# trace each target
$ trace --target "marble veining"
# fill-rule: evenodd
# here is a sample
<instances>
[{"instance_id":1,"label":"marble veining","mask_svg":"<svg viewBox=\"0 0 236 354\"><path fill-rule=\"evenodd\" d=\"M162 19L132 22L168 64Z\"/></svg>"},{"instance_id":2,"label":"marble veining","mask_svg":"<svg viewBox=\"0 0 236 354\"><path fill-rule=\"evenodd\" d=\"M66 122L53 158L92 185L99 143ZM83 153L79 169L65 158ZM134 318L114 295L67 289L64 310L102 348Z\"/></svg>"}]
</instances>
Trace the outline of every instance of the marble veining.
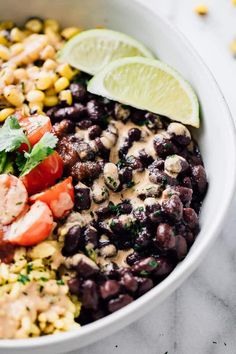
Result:
<instances>
[{"instance_id":1,"label":"marble veining","mask_svg":"<svg viewBox=\"0 0 236 354\"><path fill-rule=\"evenodd\" d=\"M226 220L224 230L201 265L174 294L159 305L141 319L113 335L85 348L69 354L168 354L236 354L236 233L236 199ZM215 76L229 104L232 113L236 118L236 101L235 97L236 73L236 59L232 58L228 49L229 44L236 34L235 20L236 16L236 7L233 7L230 0L207 0L203 2L209 6L209 14L207 18L199 18L193 12L193 8L203 1L195 0L139 0L153 8L173 22L185 34L210 68Z\"/></svg>"}]
</instances>

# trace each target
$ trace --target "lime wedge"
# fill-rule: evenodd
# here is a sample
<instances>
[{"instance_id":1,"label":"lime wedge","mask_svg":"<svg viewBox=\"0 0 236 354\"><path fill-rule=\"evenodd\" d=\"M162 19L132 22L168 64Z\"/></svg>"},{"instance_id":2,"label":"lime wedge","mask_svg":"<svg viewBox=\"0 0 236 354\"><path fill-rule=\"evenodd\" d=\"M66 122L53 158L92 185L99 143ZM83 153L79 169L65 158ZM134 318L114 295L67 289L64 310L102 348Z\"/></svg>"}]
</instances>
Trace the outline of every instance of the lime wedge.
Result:
<instances>
[{"instance_id":1,"label":"lime wedge","mask_svg":"<svg viewBox=\"0 0 236 354\"><path fill-rule=\"evenodd\" d=\"M92 75L96 73L112 61L124 57L141 56L153 58L153 55L140 43L134 39L122 33L106 29L94 29L81 32L68 41L59 53L58 58L59 61L68 63L72 66L80 70Z\"/></svg>"},{"instance_id":2,"label":"lime wedge","mask_svg":"<svg viewBox=\"0 0 236 354\"><path fill-rule=\"evenodd\" d=\"M95 94L106 97L124 104L165 116L173 120L199 128L199 106L197 97L192 88L177 72L168 65L158 60L139 57L123 58L109 64L91 79L88 85L88 91Z\"/></svg>"}]
</instances>

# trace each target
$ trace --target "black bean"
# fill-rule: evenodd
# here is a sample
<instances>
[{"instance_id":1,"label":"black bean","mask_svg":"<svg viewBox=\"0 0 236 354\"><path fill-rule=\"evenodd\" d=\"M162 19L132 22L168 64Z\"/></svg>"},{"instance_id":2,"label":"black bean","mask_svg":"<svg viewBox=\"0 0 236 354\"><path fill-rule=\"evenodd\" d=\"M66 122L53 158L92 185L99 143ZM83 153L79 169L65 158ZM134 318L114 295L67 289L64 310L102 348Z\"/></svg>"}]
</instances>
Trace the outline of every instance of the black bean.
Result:
<instances>
[{"instance_id":1,"label":"black bean","mask_svg":"<svg viewBox=\"0 0 236 354\"><path fill-rule=\"evenodd\" d=\"M132 211L132 204L131 206L130 202L126 201L123 202L116 205L118 206L115 206L117 209L118 214L130 214Z\"/></svg>"},{"instance_id":2,"label":"black bean","mask_svg":"<svg viewBox=\"0 0 236 354\"><path fill-rule=\"evenodd\" d=\"M100 293L102 298L106 300L118 294L120 290L120 284L115 280L107 280L105 283L100 286Z\"/></svg>"},{"instance_id":3,"label":"black bean","mask_svg":"<svg viewBox=\"0 0 236 354\"><path fill-rule=\"evenodd\" d=\"M89 278L93 276L99 272L99 269L95 263L88 258L86 257L85 257L81 259L76 267L76 268L78 275L84 278Z\"/></svg>"},{"instance_id":4,"label":"black bean","mask_svg":"<svg viewBox=\"0 0 236 354\"><path fill-rule=\"evenodd\" d=\"M87 110L89 118L96 124L96 123L100 122L104 119L105 113L104 108L101 103L96 100L90 100L87 104Z\"/></svg>"},{"instance_id":5,"label":"black bean","mask_svg":"<svg viewBox=\"0 0 236 354\"><path fill-rule=\"evenodd\" d=\"M162 250L167 250L174 249L175 245L175 237L173 227L168 224L164 223L159 224L156 231L156 243L158 247Z\"/></svg>"},{"instance_id":6,"label":"black bean","mask_svg":"<svg viewBox=\"0 0 236 354\"><path fill-rule=\"evenodd\" d=\"M68 119L75 120L73 121L79 120L84 117L85 117L86 113L86 107L79 103L76 103L74 106L61 108L54 112L54 119L59 120L59 121L63 119Z\"/></svg>"},{"instance_id":7,"label":"black bean","mask_svg":"<svg viewBox=\"0 0 236 354\"><path fill-rule=\"evenodd\" d=\"M125 272L121 279L121 283L126 289L127 290L131 292L136 292L136 291L138 287L138 283L134 276L129 272Z\"/></svg>"},{"instance_id":8,"label":"black bean","mask_svg":"<svg viewBox=\"0 0 236 354\"><path fill-rule=\"evenodd\" d=\"M100 232L105 234L106 236L110 237L114 234L113 233L110 228L108 224L107 223L103 221L99 221L98 226Z\"/></svg>"},{"instance_id":9,"label":"black bean","mask_svg":"<svg viewBox=\"0 0 236 354\"><path fill-rule=\"evenodd\" d=\"M107 161L108 159L109 161L110 150L105 147L100 138L99 136L97 139L96 137L94 141L98 152L98 154L99 156L103 158L103 159Z\"/></svg>"},{"instance_id":10,"label":"black bean","mask_svg":"<svg viewBox=\"0 0 236 354\"><path fill-rule=\"evenodd\" d=\"M191 230L197 229L195 228L198 227L198 216L194 210L195 209L189 208L184 208L183 211L183 219L184 221Z\"/></svg>"},{"instance_id":11,"label":"black bean","mask_svg":"<svg viewBox=\"0 0 236 354\"><path fill-rule=\"evenodd\" d=\"M148 275L158 267L158 263L154 257L148 257L136 262L132 268L133 272L144 276Z\"/></svg>"},{"instance_id":12,"label":"black bean","mask_svg":"<svg viewBox=\"0 0 236 354\"><path fill-rule=\"evenodd\" d=\"M89 188L84 188L79 185L81 184L79 184L74 187L75 197L75 210L78 211L89 209L91 205L90 190Z\"/></svg>"},{"instance_id":13,"label":"black bean","mask_svg":"<svg viewBox=\"0 0 236 354\"><path fill-rule=\"evenodd\" d=\"M70 90L74 101L77 102L83 102L85 100L86 96L86 89L82 84L78 83L71 83L69 87Z\"/></svg>"},{"instance_id":14,"label":"black bean","mask_svg":"<svg viewBox=\"0 0 236 354\"><path fill-rule=\"evenodd\" d=\"M83 119L83 120L76 122L76 126L82 130L86 130L87 129L93 125L92 121L88 119Z\"/></svg>"},{"instance_id":15,"label":"black bean","mask_svg":"<svg viewBox=\"0 0 236 354\"><path fill-rule=\"evenodd\" d=\"M187 244L187 243L184 237L180 235L177 235L176 238L176 245L175 247L178 260L182 260L186 255L188 251Z\"/></svg>"},{"instance_id":16,"label":"black bean","mask_svg":"<svg viewBox=\"0 0 236 354\"><path fill-rule=\"evenodd\" d=\"M78 295L80 294L81 290L81 281L77 278L72 278L68 280L68 283L67 283L71 294Z\"/></svg>"},{"instance_id":17,"label":"black bean","mask_svg":"<svg viewBox=\"0 0 236 354\"><path fill-rule=\"evenodd\" d=\"M92 226L88 226L85 230L84 232L85 244L88 245L92 245L93 248L96 248L98 245L98 234L97 230L93 227Z\"/></svg>"},{"instance_id":18,"label":"black bean","mask_svg":"<svg viewBox=\"0 0 236 354\"><path fill-rule=\"evenodd\" d=\"M139 141L141 138L141 130L137 128L131 128L128 132L128 137L130 142Z\"/></svg>"},{"instance_id":19,"label":"black bean","mask_svg":"<svg viewBox=\"0 0 236 354\"><path fill-rule=\"evenodd\" d=\"M75 144L72 142L71 141L70 136L65 136L57 142L57 151L61 157L63 161L64 168L67 170L71 170L69 169L77 162L79 158L78 157L77 150Z\"/></svg>"},{"instance_id":20,"label":"black bean","mask_svg":"<svg viewBox=\"0 0 236 354\"><path fill-rule=\"evenodd\" d=\"M98 309L99 301L98 291L96 283L92 280L85 280L82 286L83 292L82 297L82 301L83 305L86 309L91 309L96 310Z\"/></svg>"},{"instance_id":21,"label":"black bean","mask_svg":"<svg viewBox=\"0 0 236 354\"><path fill-rule=\"evenodd\" d=\"M136 220L137 219L141 224L145 224L147 220L147 217L144 207L139 207L133 210L133 214Z\"/></svg>"},{"instance_id":22,"label":"black bean","mask_svg":"<svg viewBox=\"0 0 236 354\"><path fill-rule=\"evenodd\" d=\"M115 299L110 300L108 304L108 311L112 313L118 310L127 305L133 301L133 299L130 295L126 294L121 294L123 295L119 295L119 297Z\"/></svg>"},{"instance_id":23,"label":"black bean","mask_svg":"<svg viewBox=\"0 0 236 354\"><path fill-rule=\"evenodd\" d=\"M129 139L126 138L123 143L119 150L118 155L119 153L119 158L121 159L125 157L126 156L128 152L130 147L131 147L131 143L130 143Z\"/></svg>"},{"instance_id":24,"label":"black bean","mask_svg":"<svg viewBox=\"0 0 236 354\"><path fill-rule=\"evenodd\" d=\"M162 204L162 209L165 215L169 218L174 221L178 221L181 220L183 213L183 205L180 199L177 195L173 195L168 199L163 201Z\"/></svg>"},{"instance_id":25,"label":"black bean","mask_svg":"<svg viewBox=\"0 0 236 354\"><path fill-rule=\"evenodd\" d=\"M138 277L136 278L138 282L138 296L140 296L147 292L151 289L153 288L154 284L152 280L153 279L147 278L142 278Z\"/></svg>"},{"instance_id":26,"label":"black bean","mask_svg":"<svg viewBox=\"0 0 236 354\"><path fill-rule=\"evenodd\" d=\"M135 263L141 259L141 257L137 252L133 252L133 253L127 256L126 261L129 266L131 266L135 264Z\"/></svg>"},{"instance_id":27,"label":"black bean","mask_svg":"<svg viewBox=\"0 0 236 354\"><path fill-rule=\"evenodd\" d=\"M154 161L152 156L147 154L145 150L146 149L143 149L139 151L138 157L140 160L143 166L146 168L154 162L152 161Z\"/></svg>"},{"instance_id":28,"label":"black bean","mask_svg":"<svg viewBox=\"0 0 236 354\"><path fill-rule=\"evenodd\" d=\"M101 133L102 133L102 129L98 126L100 125L93 125L89 127L88 132L89 139L93 140L98 137L100 137Z\"/></svg>"},{"instance_id":29,"label":"black bean","mask_svg":"<svg viewBox=\"0 0 236 354\"><path fill-rule=\"evenodd\" d=\"M173 262L168 258L163 256L164 257L160 257L157 259L158 265L159 266L155 269L154 274L156 276L165 276L169 274L173 270L174 266Z\"/></svg>"},{"instance_id":30,"label":"black bean","mask_svg":"<svg viewBox=\"0 0 236 354\"><path fill-rule=\"evenodd\" d=\"M156 224L161 222L163 219L163 215L160 204L156 203L146 207L147 215L148 213L148 218L152 224Z\"/></svg>"},{"instance_id":31,"label":"black bean","mask_svg":"<svg viewBox=\"0 0 236 354\"><path fill-rule=\"evenodd\" d=\"M70 256L76 253L78 250L79 249L83 248L84 244L84 238L81 231L81 227L78 225L74 225L76 226L72 226L68 231L65 237L64 244L62 251L63 256Z\"/></svg>"},{"instance_id":32,"label":"black bean","mask_svg":"<svg viewBox=\"0 0 236 354\"><path fill-rule=\"evenodd\" d=\"M191 203L192 199L193 192L192 189L185 187L180 186L176 186L175 188L174 186L174 190L178 193L179 197L182 202L184 206L189 207Z\"/></svg>"},{"instance_id":33,"label":"black bean","mask_svg":"<svg viewBox=\"0 0 236 354\"><path fill-rule=\"evenodd\" d=\"M145 228L139 233L139 234L135 241L135 243L134 248L138 250L144 249L148 247L150 245L152 236L151 235L149 231Z\"/></svg>"},{"instance_id":34,"label":"black bean","mask_svg":"<svg viewBox=\"0 0 236 354\"><path fill-rule=\"evenodd\" d=\"M190 177L184 177L183 180L183 186L187 188L192 189L192 185Z\"/></svg>"},{"instance_id":35,"label":"black bean","mask_svg":"<svg viewBox=\"0 0 236 354\"><path fill-rule=\"evenodd\" d=\"M109 205L105 206L99 208L95 211L99 219L104 219L108 217L112 214L112 210L110 206L109 208Z\"/></svg>"},{"instance_id":36,"label":"black bean","mask_svg":"<svg viewBox=\"0 0 236 354\"><path fill-rule=\"evenodd\" d=\"M162 158L166 158L168 155L172 155L176 153L177 151L177 149L173 142L170 139L161 137L157 137L153 139L154 148L158 156Z\"/></svg>"},{"instance_id":37,"label":"black bean","mask_svg":"<svg viewBox=\"0 0 236 354\"><path fill-rule=\"evenodd\" d=\"M133 170L142 171L144 168L139 158L136 157L132 155L131 155L126 158L126 162L127 166L133 169Z\"/></svg>"},{"instance_id":38,"label":"black bean","mask_svg":"<svg viewBox=\"0 0 236 354\"><path fill-rule=\"evenodd\" d=\"M198 192L202 195L206 192L207 184L206 173L204 167L200 165L196 166L195 165L192 169L192 177L194 185L194 186Z\"/></svg>"},{"instance_id":39,"label":"black bean","mask_svg":"<svg viewBox=\"0 0 236 354\"><path fill-rule=\"evenodd\" d=\"M148 111L145 115L146 124L149 129L151 129L155 130L163 128L163 125L160 116L157 115L153 113L149 112Z\"/></svg>"},{"instance_id":40,"label":"black bean","mask_svg":"<svg viewBox=\"0 0 236 354\"><path fill-rule=\"evenodd\" d=\"M119 172L119 174L120 182L123 184L129 184L132 180L133 175L132 170L132 168L128 167L124 167L126 168L122 168Z\"/></svg>"}]
</instances>

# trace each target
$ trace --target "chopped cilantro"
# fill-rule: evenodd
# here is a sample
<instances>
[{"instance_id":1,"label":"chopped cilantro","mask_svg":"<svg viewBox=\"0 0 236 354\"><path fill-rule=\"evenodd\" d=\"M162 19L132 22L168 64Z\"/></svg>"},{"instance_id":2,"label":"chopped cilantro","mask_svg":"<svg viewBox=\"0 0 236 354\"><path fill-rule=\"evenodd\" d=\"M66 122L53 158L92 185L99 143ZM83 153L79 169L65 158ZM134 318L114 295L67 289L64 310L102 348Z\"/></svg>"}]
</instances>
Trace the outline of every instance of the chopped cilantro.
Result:
<instances>
[{"instance_id":1,"label":"chopped cilantro","mask_svg":"<svg viewBox=\"0 0 236 354\"><path fill-rule=\"evenodd\" d=\"M127 188L132 188L135 184L135 182L134 181L130 181L126 184Z\"/></svg>"},{"instance_id":2,"label":"chopped cilantro","mask_svg":"<svg viewBox=\"0 0 236 354\"><path fill-rule=\"evenodd\" d=\"M18 281L25 285L26 283L30 281L29 277L27 276L29 275L19 274L18 277Z\"/></svg>"},{"instance_id":3,"label":"chopped cilantro","mask_svg":"<svg viewBox=\"0 0 236 354\"><path fill-rule=\"evenodd\" d=\"M20 125L16 117L12 116L11 116L6 119L6 120L4 124L0 130L0 152L4 151L7 152L11 152L19 148L22 143L26 144L30 149L30 144L28 139Z\"/></svg>"},{"instance_id":4,"label":"chopped cilantro","mask_svg":"<svg viewBox=\"0 0 236 354\"><path fill-rule=\"evenodd\" d=\"M153 268L157 267L158 263L154 260L153 260L149 262L148 265Z\"/></svg>"},{"instance_id":5,"label":"chopped cilantro","mask_svg":"<svg viewBox=\"0 0 236 354\"><path fill-rule=\"evenodd\" d=\"M59 279L55 282L59 285L65 285L64 281L62 280L64 279Z\"/></svg>"},{"instance_id":6,"label":"chopped cilantro","mask_svg":"<svg viewBox=\"0 0 236 354\"><path fill-rule=\"evenodd\" d=\"M149 274L150 273L144 270L143 269L140 273L140 275L144 276L148 276Z\"/></svg>"},{"instance_id":7,"label":"chopped cilantro","mask_svg":"<svg viewBox=\"0 0 236 354\"><path fill-rule=\"evenodd\" d=\"M33 265L29 263L29 265L28 263L26 268L28 274L29 273L33 270Z\"/></svg>"}]
</instances>

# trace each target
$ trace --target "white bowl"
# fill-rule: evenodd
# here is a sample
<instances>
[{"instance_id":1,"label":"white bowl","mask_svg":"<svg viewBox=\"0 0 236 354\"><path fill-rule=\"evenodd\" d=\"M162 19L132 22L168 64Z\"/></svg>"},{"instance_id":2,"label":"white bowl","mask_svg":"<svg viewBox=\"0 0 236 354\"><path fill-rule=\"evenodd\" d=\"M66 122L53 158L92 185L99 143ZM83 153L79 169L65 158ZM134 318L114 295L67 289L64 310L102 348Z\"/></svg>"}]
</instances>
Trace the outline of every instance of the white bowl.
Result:
<instances>
[{"instance_id":1,"label":"white bowl","mask_svg":"<svg viewBox=\"0 0 236 354\"><path fill-rule=\"evenodd\" d=\"M223 96L208 69L183 36L157 14L134 1L120 0L42 0L38 1L26 0L7 0L0 3L1 19L12 19L18 22L23 22L27 16L33 15L57 19L64 25L77 25L89 28L101 25L127 33L142 41L160 58L174 67L192 84L198 95L201 105L203 119L201 129L196 134L201 150L209 181L209 189L201 213L201 231L187 256L163 282L131 304L117 312L93 323L85 326L75 332L69 332L32 339L12 340L0 340L0 352L5 354L24 353L44 354L51 353L61 353L84 346L110 334L129 324L143 315L173 292L196 268L213 243L220 231L227 216L228 209L235 190L236 172L236 142L234 125Z\"/></svg>"}]
</instances>

